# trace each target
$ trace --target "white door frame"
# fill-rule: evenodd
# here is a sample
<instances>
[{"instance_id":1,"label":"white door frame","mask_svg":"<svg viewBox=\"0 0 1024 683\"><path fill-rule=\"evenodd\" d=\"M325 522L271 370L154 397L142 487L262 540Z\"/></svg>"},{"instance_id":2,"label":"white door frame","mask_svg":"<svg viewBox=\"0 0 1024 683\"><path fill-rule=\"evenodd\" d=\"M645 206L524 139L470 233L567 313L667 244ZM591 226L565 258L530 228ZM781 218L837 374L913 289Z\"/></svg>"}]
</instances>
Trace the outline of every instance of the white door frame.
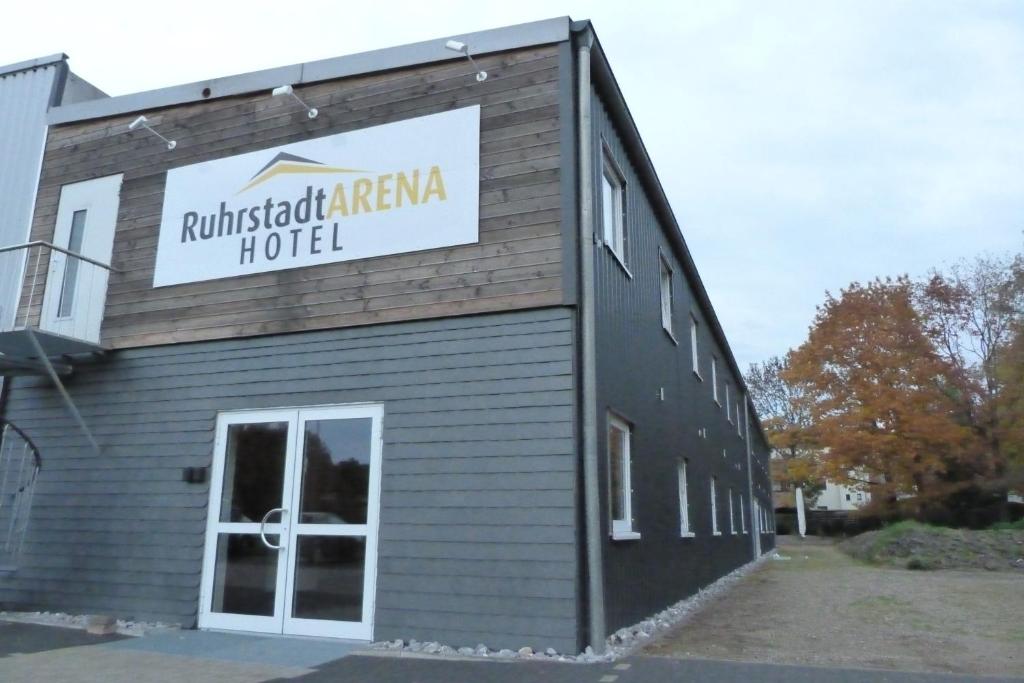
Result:
<instances>
[{"instance_id":1,"label":"white door frame","mask_svg":"<svg viewBox=\"0 0 1024 683\"><path fill-rule=\"evenodd\" d=\"M293 470L295 440L292 426L295 419L295 410L271 410L218 414L214 455L211 470L211 481L200 597L199 624L200 628L212 628L261 632L280 632L281 618L284 612L284 578L287 572L287 552L278 551L274 612L271 616L244 615L211 611L214 585L219 568L216 561L219 534L227 532L252 534L258 536L261 528L260 519L249 522L223 522L219 520L223 491L228 429L231 425L282 422L288 423L290 438L286 439L286 450L284 468L284 491L291 491L291 478ZM279 522L267 523L264 528L267 534L277 534L280 542L287 546L288 532L288 519L286 514L282 514ZM282 508L289 504L282 495Z\"/></svg>"},{"instance_id":2,"label":"white door frame","mask_svg":"<svg viewBox=\"0 0 1024 683\"><path fill-rule=\"evenodd\" d=\"M75 292L69 316L60 316L60 300L70 256L51 250L41 310L39 328L69 337L98 343L104 314L109 273L106 269L84 261L77 261ZM52 243L65 249L69 248L73 218L76 212L86 210L82 245L79 254L103 263L110 263L117 218L123 173L66 185L61 190Z\"/></svg>"},{"instance_id":3,"label":"white door frame","mask_svg":"<svg viewBox=\"0 0 1024 683\"><path fill-rule=\"evenodd\" d=\"M200 596L199 627L368 640L372 640L376 597L377 559L380 501L383 409L381 405L352 404L344 405L264 410L250 410L218 413L215 446L211 468L211 482ZM265 524L266 534L277 534L282 547L278 553L274 616L257 616L215 612L211 610L214 585L218 569L216 561L218 534L227 532L259 534L261 525L258 521L237 523L219 521L223 489L228 427L237 424L258 424L270 422L287 422L289 431L286 443L286 457L281 507L287 509L278 522ZM293 515L300 505L302 481L299 475L304 456L302 441L306 421L368 418L372 420L367 517L366 524L301 524ZM360 623L291 617L296 570L298 539L302 535L366 537L366 550L364 568L362 618Z\"/></svg>"}]
</instances>

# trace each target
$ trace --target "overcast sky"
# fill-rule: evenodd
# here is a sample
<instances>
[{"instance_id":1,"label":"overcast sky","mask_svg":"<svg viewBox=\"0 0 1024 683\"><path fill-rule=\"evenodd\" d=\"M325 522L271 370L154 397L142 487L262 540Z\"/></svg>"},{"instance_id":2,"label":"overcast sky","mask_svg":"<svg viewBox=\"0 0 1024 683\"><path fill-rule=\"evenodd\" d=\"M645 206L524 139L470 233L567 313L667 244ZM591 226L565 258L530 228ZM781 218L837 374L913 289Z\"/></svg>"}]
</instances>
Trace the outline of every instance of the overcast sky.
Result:
<instances>
[{"instance_id":1,"label":"overcast sky","mask_svg":"<svg viewBox=\"0 0 1024 683\"><path fill-rule=\"evenodd\" d=\"M947 1L741 2L680 0L652 3L535 1L495 2L224 2L127 3L46 1L6 5L0 35L0 65L63 51L70 55L72 69L111 96L562 15L592 19L741 366L783 352L802 341L823 293L879 275L918 274L967 255L1021 251L1024 234L1024 2Z\"/></svg>"}]
</instances>

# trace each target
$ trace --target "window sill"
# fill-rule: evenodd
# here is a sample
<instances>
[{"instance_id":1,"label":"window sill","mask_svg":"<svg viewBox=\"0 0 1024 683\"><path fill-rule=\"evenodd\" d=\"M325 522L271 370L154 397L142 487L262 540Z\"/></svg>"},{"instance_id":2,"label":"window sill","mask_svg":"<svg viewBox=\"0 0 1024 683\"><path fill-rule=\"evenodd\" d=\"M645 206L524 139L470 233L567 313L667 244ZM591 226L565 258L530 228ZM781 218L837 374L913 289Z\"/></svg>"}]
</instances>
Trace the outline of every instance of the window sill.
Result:
<instances>
[{"instance_id":1,"label":"window sill","mask_svg":"<svg viewBox=\"0 0 1024 683\"><path fill-rule=\"evenodd\" d=\"M627 266L624 259L607 241L602 241L607 250L611 253L618 264L630 280L633 279L633 275Z\"/></svg>"},{"instance_id":2,"label":"window sill","mask_svg":"<svg viewBox=\"0 0 1024 683\"><path fill-rule=\"evenodd\" d=\"M692 370L693 374L699 381L703 382L703 378L697 370Z\"/></svg>"},{"instance_id":3,"label":"window sill","mask_svg":"<svg viewBox=\"0 0 1024 683\"><path fill-rule=\"evenodd\" d=\"M641 534L638 532L629 531L631 532L622 532L612 533L611 538L614 541L633 541L641 539Z\"/></svg>"},{"instance_id":4,"label":"window sill","mask_svg":"<svg viewBox=\"0 0 1024 683\"><path fill-rule=\"evenodd\" d=\"M677 345L678 347L679 343L677 339L669 327L666 326L663 321L663 329L673 344Z\"/></svg>"},{"instance_id":5,"label":"window sill","mask_svg":"<svg viewBox=\"0 0 1024 683\"><path fill-rule=\"evenodd\" d=\"M691 539L696 537L696 534L693 532L683 532L685 533L680 533L680 538L685 539Z\"/></svg>"},{"instance_id":6,"label":"window sill","mask_svg":"<svg viewBox=\"0 0 1024 683\"><path fill-rule=\"evenodd\" d=\"M713 531L712 534L714 536L721 536L722 534L722 532L718 531Z\"/></svg>"}]
</instances>

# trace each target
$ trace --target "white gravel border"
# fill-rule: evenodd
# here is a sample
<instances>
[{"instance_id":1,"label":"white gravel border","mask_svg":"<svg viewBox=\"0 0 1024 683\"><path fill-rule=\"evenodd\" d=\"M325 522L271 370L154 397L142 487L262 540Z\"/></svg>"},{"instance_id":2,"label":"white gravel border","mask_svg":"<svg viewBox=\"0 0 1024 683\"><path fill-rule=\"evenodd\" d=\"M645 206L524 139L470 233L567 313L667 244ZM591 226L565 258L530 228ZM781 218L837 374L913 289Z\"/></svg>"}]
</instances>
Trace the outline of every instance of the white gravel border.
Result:
<instances>
[{"instance_id":1,"label":"white gravel border","mask_svg":"<svg viewBox=\"0 0 1024 683\"><path fill-rule=\"evenodd\" d=\"M87 628L90 615L75 615L59 612L28 612L0 611L0 621L18 622L83 630ZM124 620L116 620L116 633L128 636L142 636L152 632L175 630L179 630L181 626L156 622L148 622Z\"/></svg>"},{"instance_id":2,"label":"white gravel border","mask_svg":"<svg viewBox=\"0 0 1024 683\"><path fill-rule=\"evenodd\" d=\"M396 640L371 643L369 647L382 653L398 656L433 656L463 658L482 658L512 660L543 660L582 663L610 662L625 657L689 619L697 613L709 602L723 594L767 560L776 558L777 552L772 550L716 580L693 595L638 623L618 630L607 639L605 654L597 655L589 645L584 652L574 655L560 653L551 648L535 653L531 647L525 647L515 651L508 649L494 650L481 643L474 648L466 647L456 648L436 642L428 642Z\"/></svg>"},{"instance_id":3,"label":"white gravel border","mask_svg":"<svg viewBox=\"0 0 1024 683\"><path fill-rule=\"evenodd\" d=\"M455 648L441 643L397 640L370 643L369 647L381 654L401 656L422 656L516 660L543 660L582 663L611 662L627 656L697 614L707 603L723 594L768 559L790 559L779 555L773 550L727 574L688 598L678 602L638 623L618 630L607 639L605 654L597 655L589 645L584 652L574 655L560 653L551 648L539 653L527 646L515 651L508 649L493 650L481 643L474 648L466 647ZM89 615L73 615L65 613L0 611L0 621L27 623L85 630L89 619ZM148 633L181 629L180 625L151 622L117 620L117 634L129 636L142 636Z\"/></svg>"}]
</instances>

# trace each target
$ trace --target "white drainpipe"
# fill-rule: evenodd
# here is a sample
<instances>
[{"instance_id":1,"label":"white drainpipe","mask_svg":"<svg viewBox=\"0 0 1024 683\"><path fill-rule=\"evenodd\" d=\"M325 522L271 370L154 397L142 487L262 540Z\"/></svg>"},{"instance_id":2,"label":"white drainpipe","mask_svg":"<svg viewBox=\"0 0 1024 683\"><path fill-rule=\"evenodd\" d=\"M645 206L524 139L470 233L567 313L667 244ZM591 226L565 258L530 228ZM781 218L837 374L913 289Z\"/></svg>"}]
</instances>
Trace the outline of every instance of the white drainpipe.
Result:
<instances>
[{"instance_id":1,"label":"white drainpipe","mask_svg":"<svg viewBox=\"0 0 1024 683\"><path fill-rule=\"evenodd\" d=\"M579 238L581 285L578 293L581 331L581 395L585 532L588 590L590 646L599 654L604 652L606 637L600 508L600 493L598 478L595 321L594 286L593 171L591 131L591 79L590 75L592 34L587 31L579 34L578 55L578 99L579 121L578 130L579 170Z\"/></svg>"}]
</instances>

